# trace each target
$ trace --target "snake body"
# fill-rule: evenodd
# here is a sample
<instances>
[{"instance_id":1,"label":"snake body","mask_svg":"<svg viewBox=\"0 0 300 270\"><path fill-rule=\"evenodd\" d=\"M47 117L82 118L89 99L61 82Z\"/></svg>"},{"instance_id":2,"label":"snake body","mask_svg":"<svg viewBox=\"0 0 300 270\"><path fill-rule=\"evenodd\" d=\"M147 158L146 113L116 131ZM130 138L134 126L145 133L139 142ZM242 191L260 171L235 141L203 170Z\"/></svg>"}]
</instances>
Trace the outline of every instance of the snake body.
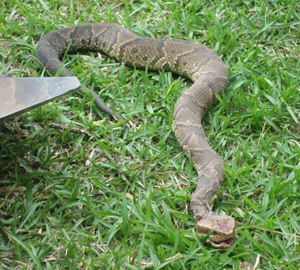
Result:
<instances>
[{"instance_id":1,"label":"snake body","mask_svg":"<svg viewBox=\"0 0 300 270\"><path fill-rule=\"evenodd\" d=\"M206 141L201 121L205 113L217 101L216 94L220 94L222 89L226 89L228 81L228 69L218 55L207 48L196 43L173 39L155 39L139 37L127 29L117 25L102 23L81 25L57 30L46 34L37 44L37 57L52 75L57 75L62 65L60 59L66 52L70 53L80 51L98 51L130 66L134 66L138 68L144 68L148 65L149 70L164 70L173 72L191 79L194 83L181 96L175 106L173 117L173 130L178 141L187 155L191 157L199 178L197 187L191 199L191 207L194 216L196 229L202 237L209 235L206 240L212 247L226 248L232 245L235 234L235 220L231 217L218 215L212 211L214 196L218 195L225 177L222 160ZM109 109L97 94L91 91L96 105L102 110L113 116L113 111ZM59 76L71 76L67 69L63 67ZM121 116L114 114L120 118Z\"/></svg>"}]
</instances>

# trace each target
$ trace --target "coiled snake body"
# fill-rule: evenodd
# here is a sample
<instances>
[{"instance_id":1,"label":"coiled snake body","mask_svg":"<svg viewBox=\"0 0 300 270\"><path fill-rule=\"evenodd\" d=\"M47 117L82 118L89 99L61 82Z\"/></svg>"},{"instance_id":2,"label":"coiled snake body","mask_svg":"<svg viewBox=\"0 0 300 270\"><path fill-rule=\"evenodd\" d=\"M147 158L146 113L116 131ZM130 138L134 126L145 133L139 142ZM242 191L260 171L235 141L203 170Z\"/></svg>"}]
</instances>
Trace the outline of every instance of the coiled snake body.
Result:
<instances>
[{"instance_id":1,"label":"coiled snake body","mask_svg":"<svg viewBox=\"0 0 300 270\"><path fill-rule=\"evenodd\" d=\"M148 63L148 69L170 71L186 77L194 81L193 85L184 92L176 103L173 116L173 129L177 138L187 155L191 157L199 177L197 188L192 197L191 206L194 216L196 229L201 236L209 235L206 241L214 247L226 248L232 245L235 234L235 220L228 216L220 216L212 212L212 200L220 191L225 175L223 170L224 165L221 159L206 141L201 121L205 113L217 100L216 93L220 94L222 90L226 88L228 81L228 69L218 55L205 47L195 43L181 40L169 39L156 39L144 38L137 36L125 28L111 24L100 23L75 26L54 31L45 35L37 44L37 57L52 75L56 75L62 64L60 59L66 51L73 52L84 50L102 52L125 64L139 68L145 68ZM102 110L113 116L113 111L107 107L97 94L91 91L96 105ZM71 76L67 69L63 67L60 76ZM117 113L117 117L122 118Z\"/></svg>"}]
</instances>

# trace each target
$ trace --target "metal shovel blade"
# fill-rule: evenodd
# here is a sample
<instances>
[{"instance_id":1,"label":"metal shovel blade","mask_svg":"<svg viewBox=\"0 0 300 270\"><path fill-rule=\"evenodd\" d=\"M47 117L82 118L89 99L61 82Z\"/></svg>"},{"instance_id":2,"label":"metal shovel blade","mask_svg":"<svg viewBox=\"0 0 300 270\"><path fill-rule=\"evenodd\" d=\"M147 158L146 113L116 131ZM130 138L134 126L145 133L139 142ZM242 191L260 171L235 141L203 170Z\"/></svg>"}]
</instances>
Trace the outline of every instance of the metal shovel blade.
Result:
<instances>
[{"instance_id":1,"label":"metal shovel blade","mask_svg":"<svg viewBox=\"0 0 300 270\"><path fill-rule=\"evenodd\" d=\"M76 77L62 77L40 78L29 77L29 78L4 77L0 77L0 120L3 120L9 117L17 115L42 105L54 99L67 94L72 91L74 91L81 87L80 83Z\"/></svg>"}]
</instances>

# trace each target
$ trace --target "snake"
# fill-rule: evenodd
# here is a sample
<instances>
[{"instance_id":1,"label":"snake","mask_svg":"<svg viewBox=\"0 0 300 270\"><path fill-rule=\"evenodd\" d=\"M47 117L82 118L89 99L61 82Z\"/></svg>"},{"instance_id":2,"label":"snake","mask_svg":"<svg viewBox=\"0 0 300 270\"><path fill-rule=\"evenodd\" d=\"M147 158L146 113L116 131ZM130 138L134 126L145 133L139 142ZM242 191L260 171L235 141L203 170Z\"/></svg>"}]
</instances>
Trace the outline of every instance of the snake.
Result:
<instances>
[{"instance_id":1,"label":"snake","mask_svg":"<svg viewBox=\"0 0 300 270\"><path fill-rule=\"evenodd\" d=\"M140 37L123 26L107 23L93 23L73 26L52 31L44 35L37 44L36 51L37 58L52 76L72 76L65 66L60 61L66 53L74 53L82 51L100 52L126 65L142 69L170 71L191 80L193 84L181 94L174 107L173 115L172 128L179 143L187 155L191 158L198 175L198 181L196 189L192 195L190 205L194 218L196 231L205 242L215 248L229 248L234 243L235 233L235 220L230 216L219 215L213 211L214 198L220 193L225 178L224 165L222 159L211 147L205 137L202 120L206 112L218 102L217 95L227 88L228 82L228 68L218 55L206 47L194 42L168 38L154 38ZM124 120L121 116L108 107L100 97L93 91L87 88L80 88L79 92L84 93L89 92L98 108L109 115Z\"/></svg>"}]
</instances>

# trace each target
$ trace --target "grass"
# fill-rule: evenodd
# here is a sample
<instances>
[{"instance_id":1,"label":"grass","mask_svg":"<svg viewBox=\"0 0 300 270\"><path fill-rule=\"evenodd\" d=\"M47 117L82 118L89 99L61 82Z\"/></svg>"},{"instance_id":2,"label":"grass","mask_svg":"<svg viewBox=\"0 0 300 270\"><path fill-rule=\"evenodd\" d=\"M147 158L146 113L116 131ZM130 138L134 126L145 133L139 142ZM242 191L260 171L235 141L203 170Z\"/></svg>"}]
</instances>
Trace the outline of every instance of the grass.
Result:
<instances>
[{"instance_id":1,"label":"grass","mask_svg":"<svg viewBox=\"0 0 300 270\"><path fill-rule=\"evenodd\" d=\"M170 73L136 70L94 53L67 55L64 60L71 73L79 78L82 84L92 88L113 108L131 123L125 134L121 124L97 110L88 97L73 94L2 123L0 137L0 269L252 269L300 269L300 238L300 94L300 51L299 42L300 8L296 1L147 1L27 1L5 0L0 3L0 73L16 77L34 77L47 76L47 72L41 69L35 56L36 42L47 32L72 25L93 22L109 22L123 25L139 35L146 37L186 39L208 46L223 58L229 68L230 82L228 89L219 99L220 103L209 111L204 121L206 135L212 146L224 159L227 176L222 190L215 202L216 212L233 216L237 222L237 236L234 245L226 251L217 250L205 245L195 231L189 207L189 202L198 180L190 161L182 151L171 129L171 117L175 101L192 82ZM65 124L69 129L63 131L52 128L51 123ZM77 127L88 132L70 133L71 127Z\"/></svg>"}]
</instances>

